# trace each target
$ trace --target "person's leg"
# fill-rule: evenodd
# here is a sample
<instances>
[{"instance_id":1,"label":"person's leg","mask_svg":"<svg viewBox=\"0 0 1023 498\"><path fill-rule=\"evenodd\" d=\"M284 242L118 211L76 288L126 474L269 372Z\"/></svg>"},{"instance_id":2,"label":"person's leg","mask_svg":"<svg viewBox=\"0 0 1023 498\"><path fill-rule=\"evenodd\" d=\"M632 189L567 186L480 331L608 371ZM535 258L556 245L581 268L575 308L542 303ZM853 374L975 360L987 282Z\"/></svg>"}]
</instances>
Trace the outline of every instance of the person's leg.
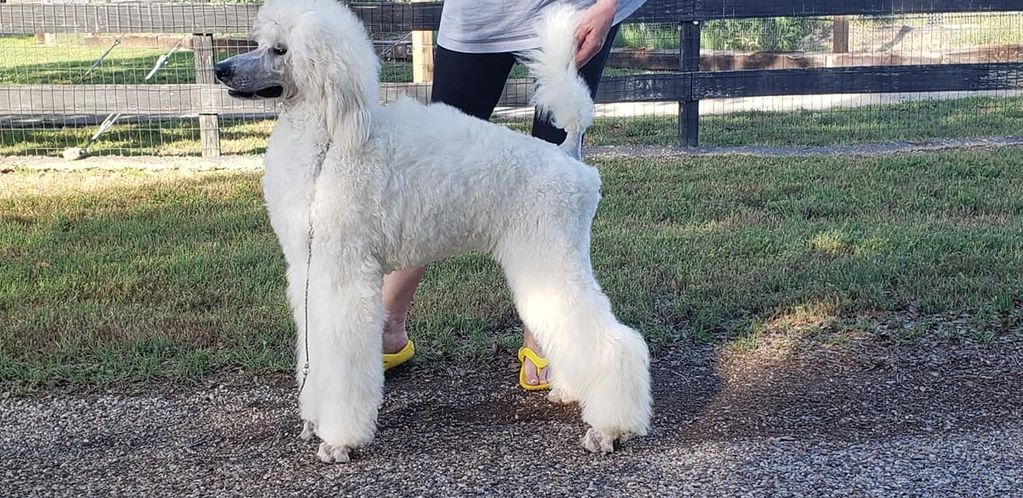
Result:
<instances>
[{"instance_id":1,"label":"person's leg","mask_svg":"<svg viewBox=\"0 0 1023 498\"><path fill-rule=\"evenodd\" d=\"M515 61L514 55L510 53L464 53L452 51L438 46L434 57L434 78L432 92L432 101L446 104L456 108L469 115L488 121L499 100L511 69Z\"/></svg>"},{"instance_id":2,"label":"person's leg","mask_svg":"<svg viewBox=\"0 0 1023 498\"><path fill-rule=\"evenodd\" d=\"M613 41L619 29L620 25L611 26L602 49L588 62L581 68L579 72L589 88L591 97L595 97L598 89L600 79L610 53ZM539 113L534 113L534 119L532 129L532 136L559 145L567 139L565 131L553 126L549 119L539 119Z\"/></svg>"},{"instance_id":3,"label":"person's leg","mask_svg":"<svg viewBox=\"0 0 1023 498\"><path fill-rule=\"evenodd\" d=\"M620 25L615 25L610 29L602 49L588 62L579 71L590 90L591 97L595 97L601 76L610 52L611 47ZM534 119L532 129L532 136L559 145L566 140L566 132L552 125L549 119L539 119L539 113L534 113ZM527 361L525 365L525 375L527 382L534 385L548 382L548 368L538 369L532 363ZM532 332L528 327L524 327L523 340L523 345L532 349L542 356L543 355Z\"/></svg>"},{"instance_id":4,"label":"person's leg","mask_svg":"<svg viewBox=\"0 0 1023 498\"><path fill-rule=\"evenodd\" d=\"M426 266L400 270L385 275L383 283L383 303L386 311L383 334L383 353L394 354L402 350L408 342L406 323L412 299L418 284L425 273Z\"/></svg>"},{"instance_id":5,"label":"person's leg","mask_svg":"<svg viewBox=\"0 0 1023 498\"><path fill-rule=\"evenodd\" d=\"M474 54L455 52L438 46L434 56L434 77L431 101L444 103L480 119L489 119L503 91L507 78L515 59L510 53ZM408 341L406 322L414 293L426 270L424 266L395 271L385 276L383 290L384 306L387 312L383 335L384 353L394 354L400 351Z\"/></svg>"}]
</instances>

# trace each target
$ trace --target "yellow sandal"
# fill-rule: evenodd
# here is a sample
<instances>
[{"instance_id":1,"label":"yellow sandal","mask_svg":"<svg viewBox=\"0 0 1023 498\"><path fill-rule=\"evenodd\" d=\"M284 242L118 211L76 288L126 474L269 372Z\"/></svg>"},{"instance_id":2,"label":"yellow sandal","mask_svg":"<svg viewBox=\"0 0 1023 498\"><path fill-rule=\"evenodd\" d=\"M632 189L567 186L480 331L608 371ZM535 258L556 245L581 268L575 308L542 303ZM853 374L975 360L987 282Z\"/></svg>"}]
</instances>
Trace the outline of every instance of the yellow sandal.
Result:
<instances>
[{"instance_id":1,"label":"yellow sandal","mask_svg":"<svg viewBox=\"0 0 1023 498\"><path fill-rule=\"evenodd\" d=\"M520 385L523 389L528 391L545 390L550 388L549 383L537 384L528 384L525 375L525 360L528 359L536 366L538 370L545 368L549 365L549 361L545 358L540 356L534 351L527 347L522 347L518 352L518 359L521 365L519 376L519 381Z\"/></svg>"},{"instance_id":2,"label":"yellow sandal","mask_svg":"<svg viewBox=\"0 0 1023 498\"><path fill-rule=\"evenodd\" d=\"M409 340L403 348L399 352L390 354L383 354L383 365L385 371L398 366L406 362L414 356L415 350L412 340Z\"/></svg>"}]
</instances>

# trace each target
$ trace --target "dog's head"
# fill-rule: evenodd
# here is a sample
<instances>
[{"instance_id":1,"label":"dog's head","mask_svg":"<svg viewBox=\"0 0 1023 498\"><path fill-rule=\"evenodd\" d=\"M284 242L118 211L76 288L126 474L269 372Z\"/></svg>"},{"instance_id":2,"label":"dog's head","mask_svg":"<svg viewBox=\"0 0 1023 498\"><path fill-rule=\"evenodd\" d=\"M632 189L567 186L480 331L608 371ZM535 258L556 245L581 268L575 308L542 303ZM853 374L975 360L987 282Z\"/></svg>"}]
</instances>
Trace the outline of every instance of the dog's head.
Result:
<instances>
[{"instance_id":1,"label":"dog's head","mask_svg":"<svg viewBox=\"0 0 1023 498\"><path fill-rule=\"evenodd\" d=\"M253 38L258 44L255 50L228 58L215 65L216 79L228 87L230 96L249 99L282 97L288 103L307 103L323 114L326 128L333 134L348 135L355 145L364 141L369 132L370 110L379 100L379 62L364 28L352 12L335 0L270 0L260 8L253 31Z\"/></svg>"}]
</instances>

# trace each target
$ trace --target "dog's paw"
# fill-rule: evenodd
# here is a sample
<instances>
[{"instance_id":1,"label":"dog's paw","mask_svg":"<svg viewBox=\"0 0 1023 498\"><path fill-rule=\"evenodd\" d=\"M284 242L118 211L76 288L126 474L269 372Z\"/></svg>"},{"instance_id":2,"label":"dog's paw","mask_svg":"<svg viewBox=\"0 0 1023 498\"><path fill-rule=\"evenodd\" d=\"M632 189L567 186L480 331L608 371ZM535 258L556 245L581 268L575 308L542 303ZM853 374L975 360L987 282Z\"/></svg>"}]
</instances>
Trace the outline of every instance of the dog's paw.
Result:
<instances>
[{"instance_id":1,"label":"dog's paw","mask_svg":"<svg viewBox=\"0 0 1023 498\"><path fill-rule=\"evenodd\" d=\"M320 444L317 454L319 460L325 463L345 463L350 461L349 448L343 446L331 445L324 442Z\"/></svg>"},{"instance_id":2,"label":"dog's paw","mask_svg":"<svg viewBox=\"0 0 1023 498\"><path fill-rule=\"evenodd\" d=\"M617 438L591 427L584 436L581 441L582 446L587 450L593 453L606 454L614 452L615 448L614 442Z\"/></svg>"},{"instance_id":3,"label":"dog's paw","mask_svg":"<svg viewBox=\"0 0 1023 498\"><path fill-rule=\"evenodd\" d=\"M299 436L301 440L307 441L311 440L315 435L316 426L314 422L308 421L303 421L303 427L301 432Z\"/></svg>"},{"instance_id":4,"label":"dog's paw","mask_svg":"<svg viewBox=\"0 0 1023 498\"><path fill-rule=\"evenodd\" d=\"M548 393L547 398L548 401L556 404L570 404L575 402L576 400L571 397L565 389L557 387L557 385L553 385L552 390Z\"/></svg>"}]
</instances>

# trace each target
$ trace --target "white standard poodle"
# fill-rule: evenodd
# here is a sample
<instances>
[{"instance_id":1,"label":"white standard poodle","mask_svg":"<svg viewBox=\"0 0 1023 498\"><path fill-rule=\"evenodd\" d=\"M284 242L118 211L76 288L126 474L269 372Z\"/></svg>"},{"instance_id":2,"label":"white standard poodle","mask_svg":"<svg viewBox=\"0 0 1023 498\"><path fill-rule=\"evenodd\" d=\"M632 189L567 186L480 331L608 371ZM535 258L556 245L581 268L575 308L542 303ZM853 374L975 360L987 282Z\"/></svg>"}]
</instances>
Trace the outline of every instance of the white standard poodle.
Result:
<instances>
[{"instance_id":1,"label":"white standard poodle","mask_svg":"<svg viewBox=\"0 0 1023 498\"><path fill-rule=\"evenodd\" d=\"M488 251L503 268L521 318L534 333L552 363L552 401L577 401L589 428L581 442L590 452L612 452L615 441L647 433L651 411L648 349L641 335L618 321L594 277L589 256L591 223L599 200L600 179L596 169L578 161L579 141L592 119L592 101L574 66L576 11L563 7L550 9L538 26L543 49L526 55L537 83L536 102L570 138L560 147L463 114L448 106L403 99L386 106L379 105L379 62L364 27L350 10L334 0L270 0L260 9L253 33L259 48L216 64L216 76L236 98L283 98L283 110L269 140L263 185L271 223L287 261L288 297L298 329L298 370L300 414L306 425L302 436L322 439L317 455L325 462L347 462L350 450L372 442L384 383L381 334L384 323L382 277L390 271L417 266L469 251Z\"/></svg>"}]
</instances>

